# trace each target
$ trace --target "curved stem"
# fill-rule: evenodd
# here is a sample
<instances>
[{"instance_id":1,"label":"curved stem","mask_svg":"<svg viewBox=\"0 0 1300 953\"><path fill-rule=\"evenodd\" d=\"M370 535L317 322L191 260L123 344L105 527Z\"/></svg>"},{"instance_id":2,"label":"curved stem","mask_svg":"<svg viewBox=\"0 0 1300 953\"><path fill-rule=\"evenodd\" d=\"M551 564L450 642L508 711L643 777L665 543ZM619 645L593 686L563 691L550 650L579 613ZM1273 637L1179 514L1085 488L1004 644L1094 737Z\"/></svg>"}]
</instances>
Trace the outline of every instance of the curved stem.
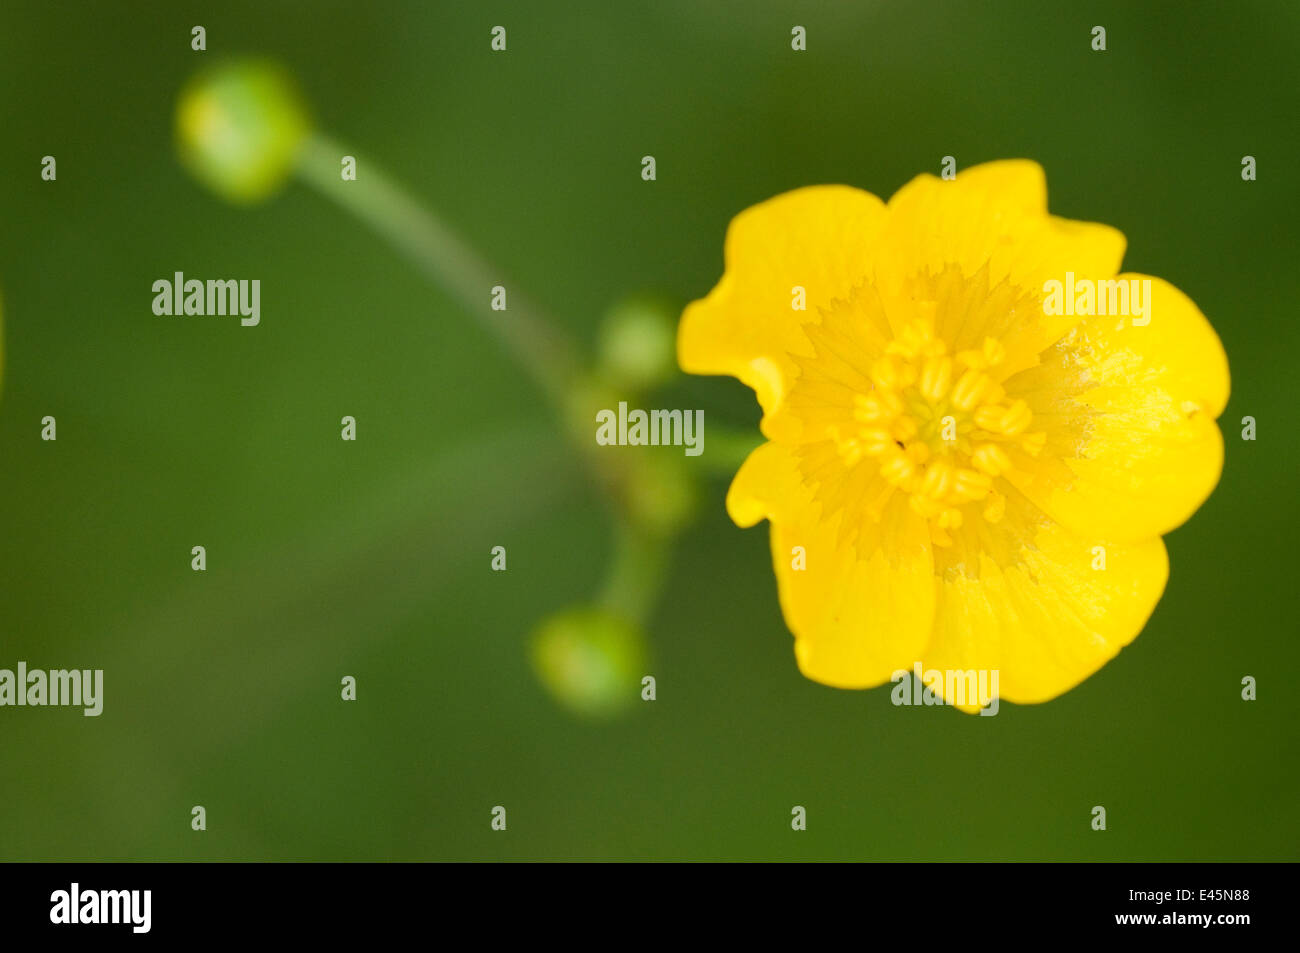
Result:
<instances>
[{"instance_id":1,"label":"curved stem","mask_svg":"<svg viewBox=\"0 0 1300 953\"><path fill-rule=\"evenodd\" d=\"M339 173L341 156L351 154L344 146L318 133L309 138L299 157L297 173L308 184L363 221L411 261L438 287L452 293L530 375L550 398L564 431L580 450L612 503L615 516L614 549L607 579L597 602L641 626L655 603L665 576L671 534L657 533L637 524L620 502L618 487L628 479L629 462L594 454L587 406L602 396L599 384L585 367L571 341L517 290L509 291L509 310L497 311L490 308L491 288L505 283L500 273L408 192L369 161L355 180L343 181ZM733 471L750 451L754 438L736 436L721 455Z\"/></svg>"},{"instance_id":2,"label":"curved stem","mask_svg":"<svg viewBox=\"0 0 1300 953\"><path fill-rule=\"evenodd\" d=\"M650 610L656 602L665 574L669 544L665 539L637 528L620 519L616 521L612 561L605 585L597 601L607 609L617 612L636 625L644 625Z\"/></svg>"},{"instance_id":3,"label":"curved stem","mask_svg":"<svg viewBox=\"0 0 1300 953\"><path fill-rule=\"evenodd\" d=\"M413 262L436 285L453 293L467 311L490 331L509 354L527 371L558 407L563 408L568 386L582 367L572 343L516 290L508 291L508 310L496 311L489 306L492 287L506 284L502 275L432 213L369 160L355 180L343 181L340 176L340 158L350 150L322 134L314 134L303 147L297 171L303 180L365 222Z\"/></svg>"}]
</instances>

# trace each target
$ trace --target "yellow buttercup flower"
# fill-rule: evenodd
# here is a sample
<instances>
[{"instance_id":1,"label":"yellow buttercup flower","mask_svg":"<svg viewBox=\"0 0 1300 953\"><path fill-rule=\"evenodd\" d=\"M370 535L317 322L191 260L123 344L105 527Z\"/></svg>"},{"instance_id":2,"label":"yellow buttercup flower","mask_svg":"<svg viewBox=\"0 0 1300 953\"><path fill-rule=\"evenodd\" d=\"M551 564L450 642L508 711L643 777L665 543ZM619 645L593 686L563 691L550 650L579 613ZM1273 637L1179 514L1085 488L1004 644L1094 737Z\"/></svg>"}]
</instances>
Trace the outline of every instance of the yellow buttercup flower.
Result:
<instances>
[{"instance_id":1,"label":"yellow buttercup flower","mask_svg":"<svg viewBox=\"0 0 1300 953\"><path fill-rule=\"evenodd\" d=\"M762 407L765 442L740 467L727 497L728 512L740 527L768 519L782 611L795 639L795 658L805 676L831 686L861 688L882 684L899 670L997 671L1000 698L1023 703L1046 701L1078 685L1137 636L1163 591L1169 567L1161 536L1186 520L1211 492L1221 473L1224 445L1216 422L1230 393L1227 360L1216 334L1191 300L1167 282L1144 275L1118 275L1126 239L1112 227L1049 216L1043 170L1034 162L1013 159L971 167L951 181L920 175L886 202L846 185L807 187L775 197L737 215L726 234L724 276L707 297L688 306L679 324L678 361L688 373L733 375L754 389Z\"/></svg>"}]
</instances>

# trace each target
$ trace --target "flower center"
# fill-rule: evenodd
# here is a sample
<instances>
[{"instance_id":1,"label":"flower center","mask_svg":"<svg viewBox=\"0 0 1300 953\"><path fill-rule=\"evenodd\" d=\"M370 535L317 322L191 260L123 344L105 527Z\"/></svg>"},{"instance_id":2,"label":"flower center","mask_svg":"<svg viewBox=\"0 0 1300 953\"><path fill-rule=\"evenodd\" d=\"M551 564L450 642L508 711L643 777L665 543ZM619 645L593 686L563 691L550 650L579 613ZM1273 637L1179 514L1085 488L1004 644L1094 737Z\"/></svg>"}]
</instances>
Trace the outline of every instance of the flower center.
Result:
<instances>
[{"instance_id":1,"label":"flower center","mask_svg":"<svg viewBox=\"0 0 1300 953\"><path fill-rule=\"evenodd\" d=\"M892 488L906 494L910 508L929 522L931 540L937 545L952 546L951 531L959 528L974 509L991 524L1000 521L1005 513L1006 499L993 482L1013 467L1007 451L1015 446L1036 457L1047 441L1044 431L1032 432L1033 415L1024 400L1008 398L996 374L1007 353L997 338L986 337L981 348L950 353L947 343L935 337L929 320L911 321L865 372L872 385L868 392L853 394L852 423L831 428L831 437L844 464L850 468L869 458L878 464L880 477Z\"/></svg>"}]
</instances>

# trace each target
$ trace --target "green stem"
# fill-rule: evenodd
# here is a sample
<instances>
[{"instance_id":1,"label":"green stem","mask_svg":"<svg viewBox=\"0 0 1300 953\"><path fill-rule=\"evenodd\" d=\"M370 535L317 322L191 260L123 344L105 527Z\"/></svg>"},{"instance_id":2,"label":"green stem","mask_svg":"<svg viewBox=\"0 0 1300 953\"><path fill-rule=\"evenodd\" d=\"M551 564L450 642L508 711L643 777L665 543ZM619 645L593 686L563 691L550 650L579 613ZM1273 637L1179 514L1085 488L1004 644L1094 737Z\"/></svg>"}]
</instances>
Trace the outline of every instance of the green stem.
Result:
<instances>
[{"instance_id":1,"label":"green stem","mask_svg":"<svg viewBox=\"0 0 1300 953\"><path fill-rule=\"evenodd\" d=\"M490 307L490 288L506 284L502 275L440 220L375 165L367 160L355 180L345 181L340 178L340 158L350 150L323 135L315 133L303 147L297 171L303 180L369 225L407 257L439 287L452 292L464 307L497 338L502 347L527 371L558 408L563 409L569 385L582 367L572 343L516 290L508 291L508 310L498 311Z\"/></svg>"},{"instance_id":2,"label":"green stem","mask_svg":"<svg viewBox=\"0 0 1300 953\"><path fill-rule=\"evenodd\" d=\"M669 544L668 540L632 526L620 519L616 521L613 559L605 585L598 599L600 605L621 615L631 623L643 626L657 598L665 573Z\"/></svg>"},{"instance_id":3,"label":"green stem","mask_svg":"<svg viewBox=\"0 0 1300 953\"><path fill-rule=\"evenodd\" d=\"M594 453L589 412L600 390L570 340L516 290L509 291L509 310L499 312L490 308L490 289L505 284L500 274L436 216L369 161L354 180L341 180L339 159L350 151L324 135L314 134L303 147L296 170L307 183L367 224L412 262L438 287L452 293L473 317L486 327L508 353L527 371L552 401L565 432L580 450L614 503L633 463ZM665 575L671 536L636 525L623 508L615 504L615 534L613 560L598 602L636 625L643 625L657 598ZM752 437L723 436L725 449L716 465L734 470L756 443Z\"/></svg>"}]
</instances>

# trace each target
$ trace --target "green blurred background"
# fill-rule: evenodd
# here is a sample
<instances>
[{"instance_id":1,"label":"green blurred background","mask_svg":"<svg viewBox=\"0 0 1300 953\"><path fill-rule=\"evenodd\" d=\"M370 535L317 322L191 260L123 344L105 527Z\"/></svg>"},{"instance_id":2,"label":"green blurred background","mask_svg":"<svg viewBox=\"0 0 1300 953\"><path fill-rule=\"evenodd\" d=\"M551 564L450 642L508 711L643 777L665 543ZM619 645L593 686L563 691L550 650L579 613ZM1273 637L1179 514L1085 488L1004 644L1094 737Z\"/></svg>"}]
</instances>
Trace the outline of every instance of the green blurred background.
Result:
<instances>
[{"instance_id":1,"label":"green blurred background","mask_svg":"<svg viewBox=\"0 0 1300 953\"><path fill-rule=\"evenodd\" d=\"M52 4L3 0L0 33L0 276L6 366L0 402L0 666L105 668L105 710L0 709L0 859L1295 859L1299 857L1296 589L1296 400L1300 9L1293 3L755 3L248 3ZM295 73L322 128L403 181L587 345L612 302L643 289L696 298L719 278L725 224L743 207L801 184L845 181L886 197L916 173L1003 157L1031 156L1047 168L1053 212L1117 225L1128 236L1127 268L1166 277L1196 300L1222 335L1233 373L1223 483L1190 523L1167 538L1173 573L1147 630L1100 673L1055 702L974 719L947 708L894 709L887 690L838 692L800 677L777 603L764 527L741 532L724 515L725 478L711 478L701 516L680 541L647 637L659 697L607 722L577 718L557 705L535 678L524 646L538 620L595 592L611 552L610 518L533 386L468 315L342 210L299 184L252 210L225 205L181 170L172 143L175 94L196 69L228 53L269 53ZM173 273L262 279L262 322L153 316L151 283ZM709 425L756 426L758 404L734 379L679 379L653 406L704 408ZM489 572L491 546L508 547L509 572ZM489 30L508 27L508 53L490 52ZM207 546L208 572L190 571L190 547ZM357 443L338 439L343 414L358 418ZM808 52L790 52L792 25L807 27ZM657 156L658 181L640 180L640 156ZM489 811L506 805L510 830L491 832ZM344 674L358 677L358 701L339 701ZM58 417L58 442L38 439L45 414ZM208 52L190 51L192 25L207 27ZM1092 25L1108 28L1108 52L1090 50ZM1241 676L1258 678L1259 700L1240 700ZM58 158L58 182L39 179L44 154ZM790 831L794 804L808 808L808 831ZM1108 832L1089 829L1095 804L1108 808ZM1258 182L1240 180L1245 154L1258 157ZM208 831L189 829L194 804L208 809ZM1239 439L1245 414L1258 418L1258 441Z\"/></svg>"}]
</instances>

